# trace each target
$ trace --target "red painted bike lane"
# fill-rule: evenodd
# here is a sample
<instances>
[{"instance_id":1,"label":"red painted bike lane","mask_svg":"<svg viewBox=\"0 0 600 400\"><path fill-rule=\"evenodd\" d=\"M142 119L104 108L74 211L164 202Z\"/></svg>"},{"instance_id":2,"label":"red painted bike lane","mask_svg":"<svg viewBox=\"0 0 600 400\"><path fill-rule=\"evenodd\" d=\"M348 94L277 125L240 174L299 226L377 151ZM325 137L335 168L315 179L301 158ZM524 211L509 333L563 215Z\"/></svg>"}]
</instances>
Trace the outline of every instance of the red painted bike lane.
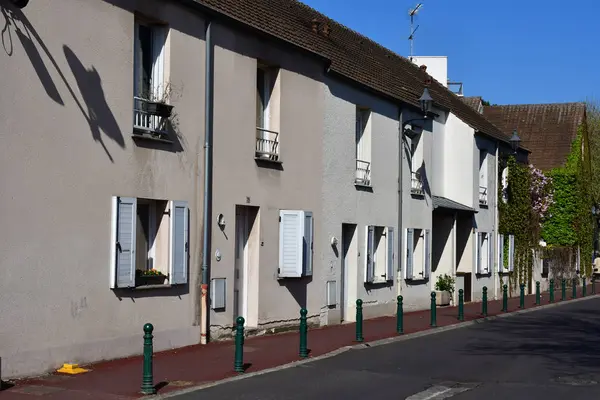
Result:
<instances>
[{"instance_id":1,"label":"red painted bike lane","mask_svg":"<svg viewBox=\"0 0 600 400\"><path fill-rule=\"evenodd\" d=\"M142 376L142 356L88 365L90 372L73 376L58 374L16 381L13 386L0 392L0 400L11 399L30 399L41 396L45 399L88 399L92 400L101 399L113 400L139 398L144 397L139 393ZM156 353L154 357L154 383L161 394L223 379L237 375L233 370L234 352L234 341L227 341L194 346ZM246 338L244 345L244 362L247 366L246 373L255 372L300 360L299 353L299 336L296 331L280 334ZM308 335L309 358L319 356L355 343L355 323L310 329ZM396 332L396 316L365 320L363 326L364 341L368 342L398 336ZM430 310L404 313L404 334L434 329L430 325ZM459 323L457 307L443 307L436 310L438 328ZM482 303L467 303L464 307L464 322L482 318ZM501 300L488 301L488 316L503 314ZM508 298L508 313L519 309L519 298ZM536 307L535 295L525 296L525 309ZM541 305L549 304L549 292L541 295ZM561 293L559 289L555 293L555 302L561 302ZM572 299L572 292L567 290L567 300ZM578 297L582 297L582 288L578 289ZM140 351L142 348L142 334L140 334ZM590 285L586 294L592 295Z\"/></svg>"}]
</instances>

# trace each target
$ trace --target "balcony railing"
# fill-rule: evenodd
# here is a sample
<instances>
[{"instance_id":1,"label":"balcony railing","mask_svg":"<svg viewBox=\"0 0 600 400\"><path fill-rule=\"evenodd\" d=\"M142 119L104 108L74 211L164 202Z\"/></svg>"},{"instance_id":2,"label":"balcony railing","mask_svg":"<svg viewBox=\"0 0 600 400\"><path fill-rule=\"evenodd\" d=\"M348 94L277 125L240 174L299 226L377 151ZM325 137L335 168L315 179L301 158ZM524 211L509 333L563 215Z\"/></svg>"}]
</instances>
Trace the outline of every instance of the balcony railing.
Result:
<instances>
[{"instance_id":1,"label":"balcony railing","mask_svg":"<svg viewBox=\"0 0 600 400\"><path fill-rule=\"evenodd\" d=\"M279 144L278 137L279 133L265 129L257 127L257 131L256 146L255 154L256 158L273 161L279 161Z\"/></svg>"},{"instance_id":2,"label":"balcony railing","mask_svg":"<svg viewBox=\"0 0 600 400\"><path fill-rule=\"evenodd\" d=\"M371 182L370 173L371 173L370 166L370 162L360 160L356 160L356 169L355 184L366 186L371 186Z\"/></svg>"},{"instance_id":3,"label":"balcony railing","mask_svg":"<svg viewBox=\"0 0 600 400\"><path fill-rule=\"evenodd\" d=\"M149 111L149 106L152 102L146 99L139 97L134 97L134 119L133 124L134 130L140 133L146 133L162 135L166 135L168 132L168 118L166 117L157 115Z\"/></svg>"},{"instance_id":4,"label":"balcony railing","mask_svg":"<svg viewBox=\"0 0 600 400\"><path fill-rule=\"evenodd\" d=\"M487 187L479 187L479 204L485 206L489 205L488 204L488 200Z\"/></svg>"},{"instance_id":5,"label":"balcony railing","mask_svg":"<svg viewBox=\"0 0 600 400\"><path fill-rule=\"evenodd\" d=\"M411 172L411 194L418 195L423 195L424 193L423 186L423 182L420 175L416 172Z\"/></svg>"}]
</instances>

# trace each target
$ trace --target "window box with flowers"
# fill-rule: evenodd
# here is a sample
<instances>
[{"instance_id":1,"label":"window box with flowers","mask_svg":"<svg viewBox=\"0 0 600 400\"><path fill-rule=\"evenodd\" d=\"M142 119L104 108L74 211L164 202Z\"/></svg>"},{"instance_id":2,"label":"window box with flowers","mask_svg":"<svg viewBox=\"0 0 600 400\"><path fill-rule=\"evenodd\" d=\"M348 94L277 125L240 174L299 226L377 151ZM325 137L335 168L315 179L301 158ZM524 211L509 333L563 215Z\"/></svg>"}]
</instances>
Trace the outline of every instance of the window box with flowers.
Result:
<instances>
[{"instance_id":1,"label":"window box with flowers","mask_svg":"<svg viewBox=\"0 0 600 400\"><path fill-rule=\"evenodd\" d=\"M168 277L161 272L155 269L150 269L146 270L136 270L136 286L164 285Z\"/></svg>"}]
</instances>

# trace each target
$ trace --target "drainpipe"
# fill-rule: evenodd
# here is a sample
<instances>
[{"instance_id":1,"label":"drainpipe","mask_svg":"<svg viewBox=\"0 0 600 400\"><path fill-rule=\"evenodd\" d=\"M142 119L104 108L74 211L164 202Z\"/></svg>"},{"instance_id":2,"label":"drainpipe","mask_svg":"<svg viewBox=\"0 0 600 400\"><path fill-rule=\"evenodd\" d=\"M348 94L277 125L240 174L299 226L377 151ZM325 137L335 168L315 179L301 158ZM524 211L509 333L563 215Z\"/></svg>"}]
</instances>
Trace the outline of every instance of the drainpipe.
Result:
<instances>
[{"instance_id":1,"label":"drainpipe","mask_svg":"<svg viewBox=\"0 0 600 400\"><path fill-rule=\"evenodd\" d=\"M499 160L499 148L501 144L500 142L497 142L495 154L495 172L494 176L495 186L494 185L495 191L494 190L495 196L490 198L494 199L494 213L493 217L494 219L495 241L494 246L497 250L496 253L504 249L498 249L499 226L498 199L499 173L500 173L499 168L500 165ZM502 286L500 281L501 277L499 272L500 266L492 272L492 276L497 276L494 279L494 299L498 299L500 297L499 290L501 291ZM499 261L499 255L500 254L495 254L495 259Z\"/></svg>"},{"instance_id":2,"label":"drainpipe","mask_svg":"<svg viewBox=\"0 0 600 400\"><path fill-rule=\"evenodd\" d=\"M205 134L204 157L205 162L204 169L203 224L203 241L201 275L201 321L200 325L201 335L201 344L207 344L208 320L208 290L210 259L210 252L212 197L212 156L213 122L213 98L214 70L212 36L211 31L212 21L208 20L206 24L205 33Z\"/></svg>"},{"instance_id":3,"label":"drainpipe","mask_svg":"<svg viewBox=\"0 0 600 400\"><path fill-rule=\"evenodd\" d=\"M400 105L399 122L399 165L398 169L399 173L398 184L398 226L398 260L397 286L398 285L397 295L402 294L402 288L403 276L402 263L404 259L403 254L404 249L403 243L404 237L403 239L404 232L402 224L403 222L403 168L404 144L404 133L402 128L403 126L403 110Z\"/></svg>"}]
</instances>

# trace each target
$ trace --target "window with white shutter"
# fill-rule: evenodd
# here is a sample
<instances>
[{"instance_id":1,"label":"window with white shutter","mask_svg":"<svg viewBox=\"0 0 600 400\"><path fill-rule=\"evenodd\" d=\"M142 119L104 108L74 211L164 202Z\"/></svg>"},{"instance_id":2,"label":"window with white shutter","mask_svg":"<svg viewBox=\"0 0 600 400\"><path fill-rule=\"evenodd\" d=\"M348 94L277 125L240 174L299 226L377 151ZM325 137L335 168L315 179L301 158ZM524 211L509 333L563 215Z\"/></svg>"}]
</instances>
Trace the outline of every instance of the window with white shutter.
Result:
<instances>
[{"instance_id":1,"label":"window with white shutter","mask_svg":"<svg viewBox=\"0 0 600 400\"><path fill-rule=\"evenodd\" d=\"M295 278L313 274L313 240L314 224L312 212L307 212L299 210L280 210L279 223L279 267L278 276L281 278Z\"/></svg>"},{"instance_id":2,"label":"window with white shutter","mask_svg":"<svg viewBox=\"0 0 600 400\"><path fill-rule=\"evenodd\" d=\"M394 277L394 227L387 227L387 262L386 281L393 281Z\"/></svg>"},{"instance_id":3,"label":"window with white shutter","mask_svg":"<svg viewBox=\"0 0 600 400\"><path fill-rule=\"evenodd\" d=\"M487 260L487 268L486 273L489 274L492 272L494 263L494 244L492 238L493 237L492 233L488 233L487 236L487 251L488 255Z\"/></svg>"},{"instance_id":4,"label":"window with white shutter","mask_svg":"<svg viewBox=\"0 0 600 400\"><path fill-rule=\"evenodd\" d=\"M375 279L375 270L374 272L375 264L374 260L375 256L375 226L366 226L366 237L365 260L365 282L372 283Z\"/></svg>"},{"instance_id":5,"label":"window with white shutter","mask_svg":"<svg viewBox=\"0 0 600 400\"><path fill-rule=\"evenodd\" d=\"M481 274L482 268L482 260L481 253L482 241L483 241L481 232L476 232L475 255L476 272L477 274Z\"/></svg>"},{"instance_id":6,"label":"window with white shutter","mask_svg":"<svg viewBox=\"0 0 600 400\"><path fill-rule=\"evenodd\" d=\"M170 275L170 284L183 284L187 283L189 254L189 243L188 239L189 231L189 214L187 202L179 201L171 201L170 248L171 268Z\"/></svg>"},{"instance_id":7,"label":"window with white shutter","mask_svg":"<svg viewBox=\"0 0 600 400\"><path fill-rule=\"evenodd\" d=\"M498 238L498 272L502 273L503 271L504 273L504 235L499 233Z\"/></svg>"},{"instance_id":8,"label":"window with white shutter","mask_svg":"<svg viewBox=\"0 0 600 400\"><path fill-rule=\"evenodd\" d=\"M509 235L508 259L508 267L510 273L514 270L515 246L514 239L514 235Z\"/></svg>"},{"instance_id":9,"label":"window with white shutter","mask_svg":"<svg viewBox=\"0 0 600 400\"><path fill-rule=\"evenodd\" d=\"M414 230L411 228L407 228L405 238L406 262L406 280L410 280L414 279L413 275L414 267L413 269L414 256L413 252L414 248Z\"/></svg>"},{"instance_id":10,"label":"window with white shutter","mask_svg":"<svg viewBox=\"0 0 600 400\"><path fill-rule=\"evenodd\" d=\"M189 210L186 202L180 201L170 201L121 197L113 197L112 216L111 273L110 288L130 288L141 286L168 284L184 284L188 282L189 242Z\"/></svg>"},{"instance_id":11,"label":"window with white shutter","mask_svg":"<svg viewBox=\"0 0 600 400\"><path fill-rule=\"evenodd\" d=\"M424 251L424 273L423 277L427 280L430 276L431 272L431 261L430 238L430 230L426 229L424 233L424 247L423 245Z\"/></svg>"}]
</instances>

